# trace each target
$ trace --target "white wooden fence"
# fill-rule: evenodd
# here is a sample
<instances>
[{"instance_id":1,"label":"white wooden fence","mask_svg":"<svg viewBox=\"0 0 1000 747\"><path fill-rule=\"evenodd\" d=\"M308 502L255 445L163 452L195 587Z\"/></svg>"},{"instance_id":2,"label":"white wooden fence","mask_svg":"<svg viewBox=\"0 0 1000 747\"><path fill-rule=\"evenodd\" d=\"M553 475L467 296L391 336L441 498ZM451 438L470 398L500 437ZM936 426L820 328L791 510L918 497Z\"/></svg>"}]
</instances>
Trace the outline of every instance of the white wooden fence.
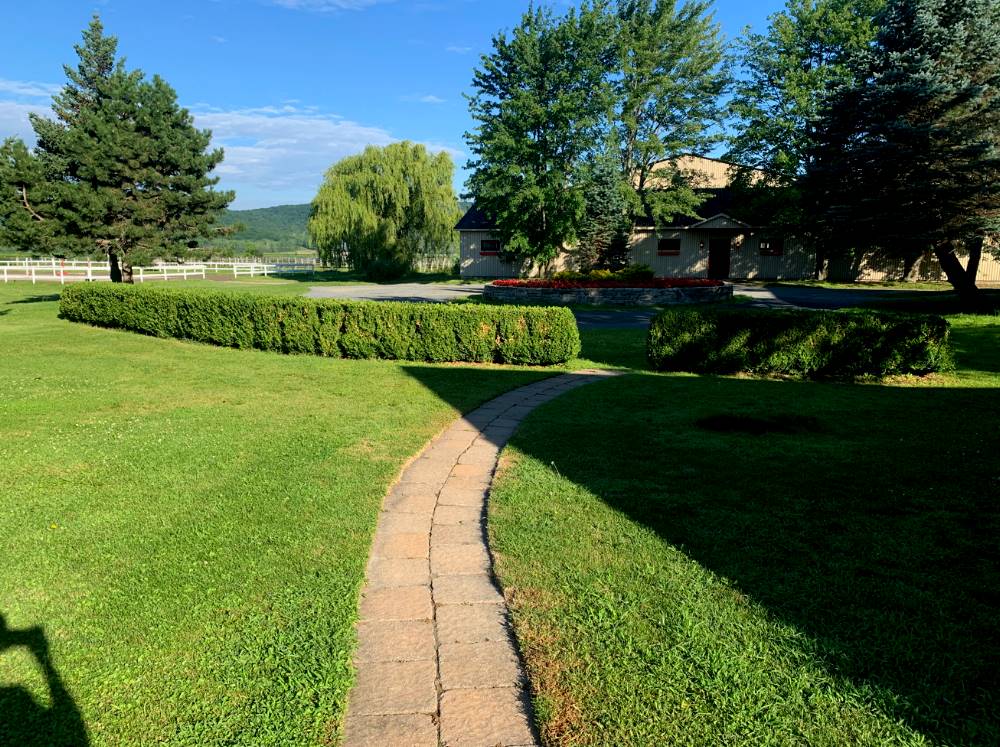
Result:
<instances>
[{"instance_id":1,"label":"white wooden fence","mask_svg":"<svg viewBox=\"0 0 1000 747\"><path fill-rule=\"evenodd\" d=\"M316 272L316 264L313 260L272 263L235 261L216 261L193 264L158 263L149 267L133 267L133 279L139 283L161 280L198 278L205 279L207 273L232 272L234 278L242 276L266 276ZM30 280L33 284L39 281L54 281L62 283L80 281L101 281L109 279L110 267L108 261L82 260L65 260L56 258L36 259L18 259L0 262L0 275L5 283L15 280Z\"/></svg>"}]
</instances>

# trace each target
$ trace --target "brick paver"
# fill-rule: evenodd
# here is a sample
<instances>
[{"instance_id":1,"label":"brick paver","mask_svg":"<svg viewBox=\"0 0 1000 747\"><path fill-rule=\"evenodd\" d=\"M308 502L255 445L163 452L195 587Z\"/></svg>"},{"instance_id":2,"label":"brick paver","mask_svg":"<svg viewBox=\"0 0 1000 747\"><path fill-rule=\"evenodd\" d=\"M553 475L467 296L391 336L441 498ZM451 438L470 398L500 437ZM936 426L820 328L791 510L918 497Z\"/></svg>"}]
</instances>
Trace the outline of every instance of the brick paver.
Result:
<instances>
[{"instance_id":1,"label":"brick paver","mask_svg":"<svg viewBox=\"0 0 1000 747\"><path fill-rule=\"evenodd\" d=\"M494 575L485 532L486 500L501 449L523 419L538 406L567 391L611 374L597 371L584 371L550 378L505 394L463 417L432 441L403 473L386 498L369 559L366 586L362 594L356 658L357 680L350 697L344 731L346 747L426 745L430 747L518 747L538 744L532 725L525 675L509 623L508 611Z\"/></svg>"}]
</instances>

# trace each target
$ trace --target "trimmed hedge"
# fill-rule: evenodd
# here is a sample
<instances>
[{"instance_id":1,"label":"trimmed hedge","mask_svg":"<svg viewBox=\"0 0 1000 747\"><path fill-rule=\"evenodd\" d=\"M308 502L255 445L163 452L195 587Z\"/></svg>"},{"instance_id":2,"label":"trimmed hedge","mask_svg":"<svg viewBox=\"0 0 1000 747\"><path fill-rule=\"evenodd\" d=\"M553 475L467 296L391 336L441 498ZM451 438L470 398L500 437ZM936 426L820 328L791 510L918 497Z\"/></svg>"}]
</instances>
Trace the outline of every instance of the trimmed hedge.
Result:
<instances>
[{"instance_id":1,"label":"trimmed hedge","mask_svg":"<svg viewBox=\"0 0 1000 747\"><path fill-rule=\"evenodd\" d=\"M948 344L949 324L942 317L931 315L910 315L870 311L827 311L687 307L665 310L651 322L647 342L647 356L655 370L726 374L742 372L761 374L777 374L808 378L838 378L881 377L898 374L923 374L948 368L951 362Z\"/></svg>"},{"instance_id":2,"label":"trimmed hedge","mask_svg":"<svg viewBox=\"0 0 1000 747\"><path fill-rule=\"evenodd\" d=\"M490 362L530 365L563 364L580 352L580 336L572 312L563 308L518 307L489 305L315 300L290 297L274 297L219 291L193 291L141 285L82 283L65 288L60 299L60 316L68 320L133 331L158 337L187 339L227 347L350 358L376 358L436 362Z\"/></svg>"}]
</instances>

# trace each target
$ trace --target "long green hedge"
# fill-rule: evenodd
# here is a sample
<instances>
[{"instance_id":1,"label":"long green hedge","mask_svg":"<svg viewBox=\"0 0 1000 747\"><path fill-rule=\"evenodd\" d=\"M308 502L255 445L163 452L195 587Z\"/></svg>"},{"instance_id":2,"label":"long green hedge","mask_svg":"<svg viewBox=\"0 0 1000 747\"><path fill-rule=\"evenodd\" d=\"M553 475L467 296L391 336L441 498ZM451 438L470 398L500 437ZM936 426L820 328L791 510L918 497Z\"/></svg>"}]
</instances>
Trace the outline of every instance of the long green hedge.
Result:
<instances>
[{"instance_id":1,"label":"long green hedge","mask_svg":"<svg viewBox=\"0 0 1000 747\"><path fill-rule=\"evenodd\" d=\"M923 374L948 368L950 363L948 322L939 316L860 311L773 310L731 308L678 308L662 311L651 324L647 340L647 355L655 370L726 374L742 372L787 375L806 378L842 378L875 377L908 373Z\"/></svg>"},{"instance_id":2,"label":"long green hedge","mask_svg":"<svg viewBox=\"0 0 1000 747\"><path fill-rule=\"evenodd\" d=\"M60 301L60 316L68 320L133 331L159 337L187 339L228 347L350 358L375 358L439 362L490 362L531 365L563 364L581 351L579 333L572 313L568 309L461 304L341 301L255 295L219 291L183 290L143 285L81 283L65 288Z\"/></svg>"}]
</instances>

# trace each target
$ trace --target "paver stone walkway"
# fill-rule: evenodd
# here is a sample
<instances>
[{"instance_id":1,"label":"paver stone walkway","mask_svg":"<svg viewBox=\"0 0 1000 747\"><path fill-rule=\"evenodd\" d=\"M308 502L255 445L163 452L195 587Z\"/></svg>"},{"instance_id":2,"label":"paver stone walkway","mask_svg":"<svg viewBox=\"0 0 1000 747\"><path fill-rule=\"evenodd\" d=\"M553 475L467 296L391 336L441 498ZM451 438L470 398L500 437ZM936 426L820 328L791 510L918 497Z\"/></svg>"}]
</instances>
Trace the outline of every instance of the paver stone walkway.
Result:
<instances>
[{"instance_id":1,"label":"paver stone walkway","mask_svg":"<svg viewBox=\"0 0 1000 747\"><path fill-rule=\"evenodd\" d=\"M349 699L345 730L346 747L484 747L537 745L524 671L509 622L508 609L494 576L485 531L486 501L501 450L527 413L569 390L613 374L601 371L581 371L544 380L502 395L457 421L431 442L406 469L385 500L372 547L361 604L356 657L357 681Z\"/></svg>"}]
</instances>

